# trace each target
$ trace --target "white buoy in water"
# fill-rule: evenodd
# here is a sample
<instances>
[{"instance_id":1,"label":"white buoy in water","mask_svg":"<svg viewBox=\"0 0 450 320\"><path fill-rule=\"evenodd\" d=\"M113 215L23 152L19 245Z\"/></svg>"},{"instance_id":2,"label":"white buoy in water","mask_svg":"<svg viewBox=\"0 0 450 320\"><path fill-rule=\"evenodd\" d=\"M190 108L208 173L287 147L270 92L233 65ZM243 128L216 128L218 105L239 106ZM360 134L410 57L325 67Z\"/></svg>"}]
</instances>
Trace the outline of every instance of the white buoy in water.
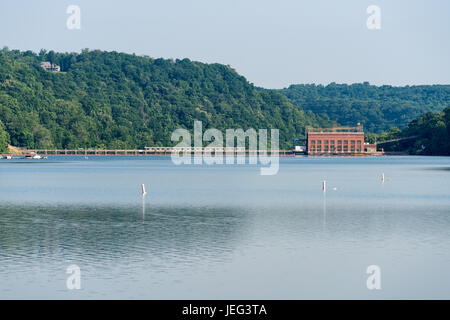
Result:
<instances>
[{"instance_id":1,"label":"white buoy in water","mask_svg":"<svg viewBox=\"0 0 450 320\"><path fill-rule=\"evenodd\" d=\"M326 181L323 181L322 186L323 192L326 192Z\"/></svg>"},{"instance_id":2,"label":"white buoy in water","mask_svg":"<svg viewBox=\"0 0 450 320\"><path fill-rule=\"evenodd\" d=\"M381 180L383 183L385 181L385 177L384 173L382 173Z\"/></svg>"},{"instance_id":3,"label":"white buoy in water","mask_svg":"<svg viewBox=\"0 0 450 320\"><path fill-rule=\"evenodd\" d=\"M145 189L145 185L143 183L142 186L142 196L145 196L147 193Z\"/></svg>"}]
</instances>

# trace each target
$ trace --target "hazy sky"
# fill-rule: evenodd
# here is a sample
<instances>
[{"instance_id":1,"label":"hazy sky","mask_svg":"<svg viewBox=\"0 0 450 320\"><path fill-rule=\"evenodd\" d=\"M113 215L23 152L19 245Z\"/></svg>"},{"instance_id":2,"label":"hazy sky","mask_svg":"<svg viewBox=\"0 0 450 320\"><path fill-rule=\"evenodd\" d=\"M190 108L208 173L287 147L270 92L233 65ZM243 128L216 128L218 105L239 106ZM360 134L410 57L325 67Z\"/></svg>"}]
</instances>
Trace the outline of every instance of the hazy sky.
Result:
<instances>
[{"instance_id":1,"label":"hazy sky","mask_svg":"<svg viewBox=\"0 0 450 320\"><path fill-rule=\"evenodd\" d=\"M123 1L101 0L28 0L0 0L0 45L15 49L38 51L42 48L58 51L79 51L83 48L110 50L167 58L185 58L205 62L217 62L230 65L256 85L271 88L280 88L295 83L350 83L368 81L373 84L388 84L392 85L450 83L450 0L311 0L307 1L297 0L129 0ZM71 3L81 8L81 30L69 30L66 26L67 15L66 10ZM369 30L366 25L368 5L379 5L381 12L381 30Z\"/></svg>"}]
</instances>

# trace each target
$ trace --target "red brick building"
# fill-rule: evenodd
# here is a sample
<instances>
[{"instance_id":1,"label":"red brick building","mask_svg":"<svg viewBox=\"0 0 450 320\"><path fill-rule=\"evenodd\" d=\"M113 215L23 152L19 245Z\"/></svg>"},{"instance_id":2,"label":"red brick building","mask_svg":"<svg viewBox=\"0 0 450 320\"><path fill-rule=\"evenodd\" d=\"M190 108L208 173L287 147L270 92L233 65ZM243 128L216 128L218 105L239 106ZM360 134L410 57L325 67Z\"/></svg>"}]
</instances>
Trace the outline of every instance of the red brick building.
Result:
<instances>
[{"instance_id":1,"label":"red brick building","mask_svg":"<svg viewBox=\"0 0 450 320\"><path fill-rule=\"evenodd\" d=\"M317 154L360 154L365 153L364 136L361 124L356 127L338 127L327 129L313 129L311 128L307 129L307 153L312 155ZM342 132L342 130L347 130L346 132Z\"/></svg>"}]
</instances>

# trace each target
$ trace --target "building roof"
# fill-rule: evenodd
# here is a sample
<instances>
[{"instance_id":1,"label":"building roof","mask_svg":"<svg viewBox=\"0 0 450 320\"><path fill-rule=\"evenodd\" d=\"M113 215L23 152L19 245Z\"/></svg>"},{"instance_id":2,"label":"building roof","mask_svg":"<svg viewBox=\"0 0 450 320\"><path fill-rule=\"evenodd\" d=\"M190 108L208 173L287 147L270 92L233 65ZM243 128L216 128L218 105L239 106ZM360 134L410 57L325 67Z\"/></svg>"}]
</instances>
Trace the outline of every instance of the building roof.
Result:
<instances>
[{"instance_id":1,"label":"building roof","mask_svg":"<svg viewBox=\"0 0 450 320\"><path fill-rule=\"evenodd\" d=\"M334 126L330 128L322 128L306 127L306 132L309 133L351 133L351 132L355 133L359 132L363 132L363 127L362 125L358 123L357 126Z\"/></svg>"},{"instance_id":2,"label":"building roof","mask_svg":"<svg viewBox=\"0 0 450 320\"><path fill-rule=\"evenodd\" d=\"M348 134L352 135L356 134L357 135L364 135L364 132L334 132L330 131L328 132L308 132L308 135L348 135Z\"/></svg>"}]
</instances>

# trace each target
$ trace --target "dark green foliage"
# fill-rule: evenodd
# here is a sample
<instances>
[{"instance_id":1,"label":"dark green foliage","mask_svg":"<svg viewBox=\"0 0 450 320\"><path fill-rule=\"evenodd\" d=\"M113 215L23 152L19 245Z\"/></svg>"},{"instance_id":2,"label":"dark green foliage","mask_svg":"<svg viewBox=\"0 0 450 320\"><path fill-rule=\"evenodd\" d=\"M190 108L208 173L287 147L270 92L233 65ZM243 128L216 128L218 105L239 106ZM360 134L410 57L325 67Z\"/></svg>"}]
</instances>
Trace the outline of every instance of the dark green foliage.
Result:
<instances>
[{"instance_id":1,"label":"dark green foliage","mask_svg":"<svg viewBox=\"0 0 450 320\"><path fill-rule=\"evenodd\" d=\"M382 133L376 136L377 142L399 138L413 137L412 139L391 143L383 145L385 151L407 151L412 154L433 155L450 155L450 107L448 107L442 112L435 113L429 112L425 113L419 118L410 122L407 128L402 131L394 129L387 133Z\"/></svg>"},{"instance_id":2,"label":"dark green foliage","mask_svg":"<svg viewBox=\"0 0 450 320\"><path fill-rule=\"evenodd\" d=\"M9 136L7 132L6 132L3 124L0 120L0 153L1 153L5 152L8 148Z\"/></svg>"},{"instance_id":3,"label":"dark green foliage","mask_svg":"<svg viewBox=\"0 0 450 320\"><path fill-rule=\"evenodd\" d=\"M364 125L365 131L372 132L379 132L388 130L392 127L405 128L409 122L426 112L433 112L442 111L445 107L450 106L450 85L431 85L398 87L388 86L374 86L366 83L349 85L332 83L326 86L320 85L292 85L288 88L279 91L288 97L293 104L301 106L305 110L309 110L318 115L325 116L336 121L342 125L354 125L359 122Z\"/></svg>"},{"instance_id":4,"label":"dark green foliage","mask_svg":"<svg viewBox=\"0 0 450 320\"><path fill-rule=\"evenodd\" d=\"M169 146L175 144L170 141L172 131L177 128L192 129L194 120L202 120L204 129L215 128L222 130L229 128L280 129L280 146L284 148L291 147L293 138L303 137L305 125L326 126L329 122L292 105L285 96L275 91L267 90L258 90L230 67L218 64L205 64L188 60L174 60L156 59L121 53L83 50L81 54L47 52L43 49L38 55L30 51L23 52L4 49L0 53L0 117L6 128L12 145L34 148L78 148L82 147L139 148L146 146ZM40 66L40 62L50 60L61 66L61 73L46 72Z\"/></svg>"},{"instance_id":5,"label":"dark green foliage","mask_svg":"<svg viewBox=\"0 0 450 320\"><path fill-rule=\"evenodd\" d=\"M436 155L450 155L450 107L447 107L443 112L435 113L430 112L426 113L416 120L413 120L402 133L403 136L411 136L416 135L419 137L410 142L408 150L413 154Z\"/></svg>"}]
</instances>

